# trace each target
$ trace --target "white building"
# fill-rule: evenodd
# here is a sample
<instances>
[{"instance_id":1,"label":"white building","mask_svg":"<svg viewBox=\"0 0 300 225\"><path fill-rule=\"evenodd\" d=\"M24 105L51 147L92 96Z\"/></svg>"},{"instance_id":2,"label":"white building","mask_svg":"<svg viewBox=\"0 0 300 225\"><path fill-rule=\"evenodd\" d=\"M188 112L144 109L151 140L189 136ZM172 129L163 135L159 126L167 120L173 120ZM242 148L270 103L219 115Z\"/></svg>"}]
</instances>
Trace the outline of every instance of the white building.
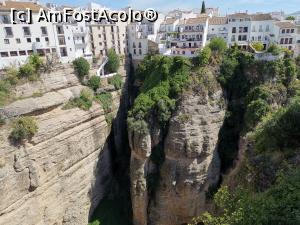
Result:
<instances>
[{"instance_id":1,"label":"white building","mask_svg":"<svg viewBox=\"0 0 300 225\"><path fill-rule=\"evenodd\" d=\"M0 4L0 69L12 65L18 66L26 61L29 55L33 53L37 53L42 56L49 54L56 53L62 63L72 62L76 57L86 57L91 58L89 35L88 29L84 22L78 23L50 23L42 21L37 22L37 16L40 9L43 8L47 10L51 10L33 2L5 1ZM10 19L10 14L11 8L25 11L28 8L32 10L33 14L33 20L32 24L28 24L20 22L14 25Z\"/></svg>"},{"instance_id":2,"label":"white building","mask_svg":"<svg viewBox=\"0 0 300 225\"><path fill-rule=\"evenodd\" d=\"M197 50L203 48L205 45L207 40L208 26L209 17L205 16L200 17L181 20L176 27L176 33L172 36L170 36L169 42L169 46L167 46L171 48L171 55L180 55L188 57L192 57L195 56Z\"/></svg>"},{"instance_id":3,"label":"white building","mask_svg":"<svg viewBox=\"0 0 300 225\"><path fill-rule=\"evenodd\" d=\"M188 11L177 9L175 10L173 10L168 13L166 17L168 18L183 19L196 18L198 16L197 13L196 13L192 11Z\"/></svg>"},{"instance_id":4,"label":"white building","mask_svg":"<svg viewBox=\"0 0 300 225\"><path fill-rule=\"evenodd\" d=\"M293 22L289 21L280 21L274 23L273 33L274 35L272 41L278 45L284 48L286 48L295 52L298 50L296 48L297 44L297 39L298 37L297 32L297 28L295 24Z\"/></svg>"},{"instance_id":5,"label":"white building","mask_svg":"<svg viewBox=\"0 0 300 225\"><path fill-rule=\"evenodd\" d=\"M143 59L145 55L152 53L158 53L158 45L160 40L160 36L158 35L160 28L161 24L163 21L164 16L161 14L159 14L158 19L154 22L150 22L146 20L144 20L141 22L132 23L127 26L128 42L128 49L133 59Z\"/></svg>"},{"instance_id":6,"label":"white building","mask_svg":"<svg viewBox=\"0 0 300 225\"><path fill-rule=\"evenodd\" d=\"M259 13L250 15L246 13L237 13L228 16L228 31L229 29L228 38L228 46L232 46L236 44L245 50L251 42L262 42L267 48L271 40L270 36L272 36L273 32L273 25L275 21L270 14L263 14Z\"/></svg>"},{"instance_id":7,"label":"white building","mask_svg":"<svg viewBox=\"0 0 300 225\"><path fill-rule=\"evenodd\" d=\"M227 43L228 41L228 21L227 17L213 17L209 19L209 23L208 30L207 39L208 41L215 37L219 37L223 38Z\"/></svg>"},{"instance_id":8,"label":"white building","mask_svg":"<svg viewBox=\"0 0 300 225\"><path fill-rule=\"evenodd\" d=\"M52 24L44 22L37 22L37 14L42 6L29 2L25 2L5 1L0 3L0 69L11 65L18 66L26 61L27 57L34 52L38 53L41 55L43 55L57 51L56 39ZM12 21L10 21L10 13L12 7L19 10L25 10L27 7L33 11L33 24L27 24L20 22L16 24L12 24Z\"/></svg>"},{"instance_id":9,"label":"white building","mask_svg":"<svg viewBox=\"0 0 300 225\"><path fill-rule=\"evenodd\" d=\"M269 46L273 32L273 25L275 21L271 16L270 14L254 14L252 15L251 16L251 23L250 38L250 42L259 42L263 43L264 47L266 48Z\"/></svg>"}]
</instances>

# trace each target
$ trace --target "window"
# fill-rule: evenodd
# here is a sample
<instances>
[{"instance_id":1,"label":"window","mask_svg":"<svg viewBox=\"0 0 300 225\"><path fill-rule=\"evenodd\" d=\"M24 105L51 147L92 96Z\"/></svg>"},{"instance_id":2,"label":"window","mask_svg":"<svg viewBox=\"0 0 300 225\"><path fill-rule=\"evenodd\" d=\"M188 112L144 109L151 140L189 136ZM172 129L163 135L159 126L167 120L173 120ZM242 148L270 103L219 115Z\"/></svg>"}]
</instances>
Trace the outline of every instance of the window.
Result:
<instances>
[{"instance_id":1,"label":"window","mask_svg":"<svg viewBox=\"0 0 300 225\"><path fill-rule=\"evenodd\" d=\"M258 41L261 41L262 39L262 37L260 36L258 36Z\"/></svg>"},{"instance_id":2,"label":"window","mask_svg":"<svg viewBox=\"0 0 300 225\"><path fill-rule=\"evenodd\" d=\"M12 27L4 27L6 37L12 37L13 36Z\"/></svg>"},{"instance_id":3,"label":"window","mask_svg":"<svg viewBox=\"0 0 300 225\"><path fill-rule=\"evenodd\" d=\"M66 47L61 47L60 50L61 57L65 57L68 56Z\"/></svg>"},{"instance_id":4,"label":"window","mask_svg":"<svg viewBox=\"0 0 300 225\"><path fill-rule=\"evenodd\" d=\"M232 33L236 33L236 27L233 27L232 29Z\"/></svg>"},{"instance_id":5,"label":"window","mask_svg":"<svg viewBox=\"0 0 300 225\"><path fill-rule=\"evenodd\" d=\"M16 51L11 51L10 54L10 56L18 56L18 52Z\"/></svg>"},{"instance_id":6,"label":"window","mask_svg":"<svg viewBox=\"0 0 300 225\"><path fill-rule=\"evenodd\" d=\"M9 44L9 42L10 44L9 39L4 39L4 44Z\"/></svg>"},{"instance_id":7,"label":"window","mask_svg":"<svg viewBox=\"0 0 300 225\"><path fill-rule=\"evenodd\" d=\"M282 33L284 34L285 33L285 29L282 29Z\"/></svg>"},{"instance_id":8,"label":"window","mask_svg":"<svg viewBox=\"0 0 300 225\"><path fill-rule=\"evenodd\" d=\"M286 33L290 33L290 29L288 29L287 28Z\"/></svg>"},{"instance_id":9,"label":"window","mask_svg":"<svg viewBox=\"0 0 300 225\"><path fill-rule=\"evenodd\" d=\"M2 23L5 24L10 24L11 23L10 18L11 17L7 15L3 15L1 19Z\"/></svg>"},{"instance_id":10,"label":"window","mask_svg":"<svg viewBox=\"0 0 300 225\"><path fill-rule=\"evenodd\" d=\"M133 42L133 48L136 48L135 42Z\"/></svg>"},{"instance_id":11,"label":"window","mask_svg":"<svg viewBox=\"0 0 300 225\"><path fill-rule=\"evenodd\" d=\"M294 29L291 29L291 33L294 33Z\"/></svg>"},{"instance_id":12,"label":"window","mask_svg":"<svg viewBox=\"0 0 300 225\"><path fill-rule=\"evenodd\" d=\"M64 34L64 31L62 26L57 26L57 33L60 34Z\"/></svg>"},{"instance_id":13,"label":"window","mask_svg":"<svg viewBox=\"0 0 300 225\"><path fill-rule=\"evenodd\" d=\"M28 27L23 27L24 36L30 36L31 35L30 28Z\"/></svg>"},{"instance_id":14,"label":"window","mask_svg":"<svg viewBox=\"0 0 300 225\"><path fill-rule=\"evenodd\" d=\"M36 38L36 42L40 42L40 38Z\"/></svg>"},{"instance_id":15,"label":"window","mask_svg":"<svg viewBox=\"0 0 300 225\"><path fill-rule=\"evenodd\" d=\"M280 43L280 44L284 44L284 38L281 38Z\"/></svg>"},{"instance_id":16,"label":"window","mask_svg":"<svg viewBox=\"0 0 300 225\"><path fill-rule=\"evenodd\" d=\"M270 30L270 29L269 25L266 25L266 32L269 32Z\"/></svg>"},{"instance_id":17,"label":"window","mask_svg":"<svg viewBox=\"0 0 300 225\"><path fill-rule=\"evenodd\" d=\"M28 55L32 55L33 54L33 50L28 50L27 53Z\"/></svg>"},{"instance_id":18,"label":"window","mask_svg":"<svg viewBox=\"0 0 300 225\"><path fill-rule=\"evenodd\" d=\"M59 46L60 45L65 45L66 43L65 42L65 38L63 35L62 37L58 37Z\"/></svg>"},{"instance_id":19,"label":"window","mask_svg":"<svg viewBox=\"0 0 300 225\"><path fill-rule=\"evenodd\" d=\"M292 44L293 42L293 38L289 38L289 44Z\"/></svg>"},{"instance_id":20,"label":"window","mask_svg":"<svg viewBox=\"0 0 300 225\"><path fill-rule=\"evenodd\" d=\"M26 51L19 51L19 55L22 56L26 55Z\"/></svg>"},{"instance_id":21,"label":"window","mask_svg":"<svg viewBox=\"0 0 300 225\"><path fill-rule=\"evenodd\" d=\"M262 32L263 30L263 26L261 25L259 25L259 32Z\"/></svg>"},{"instance_id":22,"label":"window","mask_svg":"<svg viewBox=\"0 0 300 225\"><path fill-rule=\"evenodd\" d=\"M18 44L22 43L21 42L20 38L16 38L16 43Z\"/></svg>"},{"instance_id":23,"label":"window","mask_svg":"<svg viewBox=\"0 0 300 225\"><path fill-rule=\"evenodd\" d=\"M255 26L252 26L252 32L256 32L256 30Z\"/></svg>"},{"instance_id":24,"label":"window","mask_svg":"<svg viewBox=\"0 0 300 225\"><path fill-rule=\"evenodd\" d=\"M0 53L1 57L9 57L8 52L2 52Z\"/></svg>"},{"instance_id":25,"label":"window","mask_svg":"<svg viewBox=\"0 0 300 225\"><path fill-rule=\"evenodd\" d=\"M236 41L235 35L234 34L231 38L232 43L233 42Z\"/></svg>"},{"instance_id":26,"label":"window","mask_svg":"<svg viewBox=\"0 0 300 225\"><path fill-rule=\"evenodd\" d=\"M143 47L141 46L141 42L139 42L139 48Z\"/></svg>"},{"instance_id":27,"label":"window","mask_svg":"<svg viewBox=\"0 0 300 225\"><path fill-rule=\"evenodd\" d=\"M98 37L101 38L101 34L98 34Z\"/></svg>"},{"instance_id":28,"label":"window","mask_svg":"<svg viewBox=\"0 0 300 225\"><path fill-rule=\"evenodd\" d=\"M285 38L285 44L288 44L289 40L289 38Z\"/></svg>"},{"instance_id":29,"label":"window","mask_svg":"<svg viewBox=\"0 0 300 225\"><path fill-rule=\"evenodd\" d=\"M49 42L49 38L47 37L45 37L45 41L48 42Z\"/></svg>"},{"instance_id":30,"label":"window","mask_svg":"<svg viewBox=\"0 0 300 225\"><path fill-rule=\"evenodd\" d=\"M43 36L46 35L48 35L47 28L48 27L41 27L41 32Z\"/></svg>"},{"instance_id":31,"label":"window","mask_svg":"<svg viewBox=\"0 0 300 225\"><path fill-rule=\"evenodd\" d=\"M139 54L142 55L142 51L143 50L139 49Z\"/></svg>"},{"instance_id":32,"label":"window","mask_svg":"<svg viewBox=\"0 0 300 225\"><path fill-rule=\"evenodd\" d=\"M136 54L136 49L134 49L134 54Z\"/></svg>"},{"instance_id":33,"label":"window","mask_svg":"<svg viewBox=\"0 0 300 225\"><path fill-rule=\"evenodd\" d=\"M31 38L27 38L26 41L27 39L27 43L31 43Z\"/></svg>"},{"instance_id":34,"label":"window","mask_svg":"<svg viewBox=\"0 0 300 225\"><path fill-rule=\"evenodd\" d=\"M111 26L111 32L115 31L114 30L113 26Z\"/></svg>"}]
</instances>

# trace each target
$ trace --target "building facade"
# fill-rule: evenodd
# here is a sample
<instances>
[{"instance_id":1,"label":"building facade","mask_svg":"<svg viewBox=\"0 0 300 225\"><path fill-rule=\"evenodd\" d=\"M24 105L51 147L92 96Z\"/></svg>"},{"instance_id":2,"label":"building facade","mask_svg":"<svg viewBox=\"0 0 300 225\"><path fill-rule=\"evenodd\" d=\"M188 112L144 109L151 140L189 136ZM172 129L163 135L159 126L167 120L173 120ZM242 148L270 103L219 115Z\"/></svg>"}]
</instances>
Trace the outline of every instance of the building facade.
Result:
<instances>
[{"instance_id":1,"label":"building facade","mask_svg":"<svg viewBox=\"0 0 300 225\"><path fill-rule=\"evenodd\" d=\"M33 54L34 52L43 55L50 53L57 53L57 46L55 34L53 30L54 28L51 23L43 22L37 22L37 14L42 6L31 2L25 2L3 1L0 5L0 69L9 66L18 66L26 61L29 55ZM27 24L17 20L17 24L12 24L10 16L11 7L20 10L24 10L27 8L31 9L33 13L32 17L33 23L31 24Z\"/></svg>"}]
</instances>

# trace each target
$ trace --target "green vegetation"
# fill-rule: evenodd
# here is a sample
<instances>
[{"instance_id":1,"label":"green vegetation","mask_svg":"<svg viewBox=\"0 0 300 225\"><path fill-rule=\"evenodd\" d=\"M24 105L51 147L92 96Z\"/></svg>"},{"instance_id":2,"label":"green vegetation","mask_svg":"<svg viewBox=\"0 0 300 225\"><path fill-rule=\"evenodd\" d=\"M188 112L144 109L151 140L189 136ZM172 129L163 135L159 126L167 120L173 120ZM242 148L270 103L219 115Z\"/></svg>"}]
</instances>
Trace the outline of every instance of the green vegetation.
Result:
<instances>
[{"instance_id":1,"label":"green vegetation","mask_svg":"<svg viewBox=\"0 0 300 225\"><path fill-rule=\"evenodd\" d=\"M76 98L73 99L68 102L63 108L65 110L77 107L83 110L89 110L92 106L93 101L94 97L94 95L93 91L87 88L86 88L82 90L80 94L80 97Z\"/></svg>"},{"instance_id":2,"label":"green vegetation","mask_svg":"<svg viewBox=\"0 0 300 225\"><path fill-rule=\"evenodd\" d=\"M111 77L108 81L110 85L111 84L116 88L114 89L118 90L122 88L123 81L122 80L122 76L119 74L114 75L112 78Z\"/></svg>"},{"instance_id":3,"label":"green vegetation","mask_svg":"<svg viewBox=\"0 0 300 225\"><path fill-rule=\"evenodd\" d=\"M295 17L293 16L290 16L286 17L286 20L295 20Z\"/></svg>"},{"instance_id":4,"label":"green vegetation","mask_svg":"<svg viewBox=\"0 0 300 225\"><path fill-rule=\"evenodd\" d=\"M135 130L141 133L145 132L147 121L148 123L151 116L163 127L165 126L171 116L172 111L175 109L175 104L179 93L183 91L184 87L188 84L189 80L188 72L191 65L188 59L177 57L171 58L157 55L155 56L148 56L139 66L137 70L137 78L143 83L140 89L141 93L136 99L132 108L129 113L129 129L137 128L142 130Z\"/></svg>"},{"instance_id":5,"label":"green vegetation","mask_svg":"<svg viewBox=\"0 0 300 225\"><path fill-rule=\"evenodd\" d=\"M87 82L87 86L91 88L92 90L97 91L97 90L101 85L101 78L98 76L94 75L90 77L90 78Z\"/></svg>"},{"instance_id":6,"label":"green vegetation","mask_svg":"<svg viewBox=\"0 0 300 225\"><path fill-rule=\"evenodd\" d=\"M208 47L206 47L202 49L199 53L197 59L197 65L201 66L205 66L209 64L212 53L211 49Z\"/></svg>"},{"instance_id":7,"label":"green vegetation","mask_svg":"<svg viewBox=\"0 0 300 225\"><path fill-rule=\"evenodd\" d=\"M34 118L30 117L20 117L15 121L13 125L13 129L10 135L10 137L13 141L18 143L25 139L29 140L37 133L38 129L37 123L36 122Z\"/></svg>"},{"instance_id":8,"label":"green vegetation","mask_svg":"<svg viewBox=\"0 0 300 225\"><path fill-rule=\"evenodd\" d=\"M76 73L80 80L82 80L85 76L89 74L90 66L90 65L86 59L82 57L75 59L73 62L74 69Z\"/></svg>"},{"instance_id":9,"label":"green vegetation","mask_svg":"<svg viewBox=\"0 0 300 225\"><path fill-rule=\"evenodd\" d=\"M282 49L275 44L271 44L267 50L267 52L271 53L273 55L280 55L278 54L282 53Z\"/></svg>"},{"instance_id":10,"label":"green vegetation","mask_svg":"<svg viewBox=\"0 0 300 225\"><path fill-rule=\"evenodd\" d=\"M221 54L225 52L227 48L227 43L223 40L225 39L218 37L214 37L216 38L211 39L208 46L214 53Z\"/></svg>"},{"instance_id":11,"label":"green vegetation","mask_svg":"<svg viewBox=\"0 0 300 225\"><path fill-rule=\"evenodd\" d=\"M202 0L201 13L201 14L205 14L206 12L205 2L203 1Z\"/></svg>"},{"instance_id":12,"label":"green vegetation","mask_svg":"<svg viewBox=\"0 0 300 225\"><path fill-rule=\"evenodd\" d=\"M252 45L252 46L256 51L260 51L259 52L264 50L264 46L262 42L254 42L250 44Z\"/></svg>"},{"instance_id":13,"label":"green vegetation","mask_svg":"<svg viewBox=\"0 0 300 225\"><path fill-rule=\"evenodd\" d=\"M5 120L0 114L0 126L4 125L5 124Z\"/></svg>"},{"instance_id":14,"label":"green vegetation","mask_svg":"<svg viewBox=\"0 0 300 225\"><path fill-rule=\"evenodd\" d=\"M226 186L220 188L214 198L215 203L222 211L221 215L215 216L207 212L195 219L192 224L195 225L201 222L205 225L222 225L226 224L235 225L250 225L257 224L266 225L270 224L275 225L294 225L300 223L300 216L299 218L300 210L300 168L296 169L287 169L287 171L279 173L276 183L270 188L267 191L253 194L243 189L240 189L234 193L231 193Z\"/></svg>"},{"instance_id":15,"label":"green vegetation","mask_svg":"<svg viewBox=\"0 0 300 225\"><path fill-rule=\"evenodd\" d=\"M0 80L0 106L1 106L5 105L8 101L10 97L10 90L11 86L9 82L5 80Z\"/></svg>"},{"instance_id":16,"label":"green vegetation","mask_svg":"<svg viewBox=\"0 0 300 225\"><path fill-rule=\"evenodd\" d=\"M29 80L30 81L34 81L38 79L40 74L40 71L43 65L43 62L41 58L36 54L32 54L28 59L28 62L20 67L19 69L18 76L20 78L25 78Z\"/></svg>"},{"instance_id":17,"label":"green vegetation","mask_svg":"<svg viewBox=\"0 0 300 225\"><path fill-rule=\"evenodd\" d=\"M105 71L109 72L107 73L112 73L117 72L120 66L120 59L118 55L116 53L114 49L109 49L107 54L108 58L108 61L104 68L105 68Z\"/></svg>"},{"instance_id":18,"label":"green vegetation","mask_svg":"<svg viewBox=\"0 0 300 225\"><path fill-rule=\"evenodd\" d=\"M95 99L101 104L105 113L110 113L112 109L112 96L110 92L106 92L96 95Z\"/></svg>"},{"instance_id":19,"label":"green vegetation","mask_svg":"<svg viewBox=\"0 0 300 225\"><path fill-rule=\"evenodd\" d=\"M300 147L300 99L294 99L290 105L285 108L281 108L277 111L265 118L264 122L258 127L255 133L255 146L257 150L262 151L273 151L277 150L286 151L290 149L294 149Z\"/></svg>"}]
</instances>

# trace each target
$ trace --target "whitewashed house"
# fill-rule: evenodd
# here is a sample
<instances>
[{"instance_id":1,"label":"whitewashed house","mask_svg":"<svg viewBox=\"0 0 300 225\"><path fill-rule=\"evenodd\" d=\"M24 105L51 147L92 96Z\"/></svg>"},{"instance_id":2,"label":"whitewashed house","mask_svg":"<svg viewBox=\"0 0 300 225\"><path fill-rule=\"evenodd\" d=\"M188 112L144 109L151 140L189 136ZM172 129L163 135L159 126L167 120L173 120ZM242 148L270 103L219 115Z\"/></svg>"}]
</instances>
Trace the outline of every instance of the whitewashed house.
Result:
<instances>
[{"instance_id":1,"label":"whitewashed house","mask_svg":"<svg viewBox=\"0 0 300 225\"><path fill-rule=\"evenodd\" d=\"M272 41L276 43L278 45L284 48L286 48L290 50L295 52L296 51L297 39L297 28L295 24L293 22L289 21L280 21L274 23L273 33L274 35Z\"/></svg>"},{"instance_id":2,"label":"whitewashed house","mask_svg":"<svg viewBox=\"0 0 300 225\"><path fill-rule=\"evenodd\" d=\"M0 70L7 66L18 66L23 63L27 60L28 56L35 52L41 55L44 55L50 53L57 52L57 43L55 35L53 31L53 26L51 23L43 22L37 22L37 14L42 6L35 3L29 2L3 1L0 4ZM11 7L20 10L26 10L26 8L32 9L33 15L33 23L29 24L23 23L19 21L17 24L12 24L10 16Z\"/></svg>"},{"instance_id":3,"label":"whitewashed house","mask_svg":"<svg viewBox=\"0 0 300 225\"><path fill-rule=\"evenodd\" d=\"M271 16L270 14L255 14L251 15L251 23L250 38L250 42L260 42L264 44L265 49L269 46L271 39L270 35L271 36L273 32L273 25L275 21Z\"/></svg>"},{"instance_id":4,"label":"whitewashed house","mask_svg":"<svg viewBox=\"0 0 300 225\"><path fill-rule=\"evenodd\" d=\"M208 30L208 25L209 17L205 16L200 17L181 20L177 27L177 32L170 41L171 55L179 55L188 57L192 57L196 55L197 50L202 48L206 45Z\"/></svg>"},{"instance_id":5,"label":"whitewashed house","mask_svg":"<svg viewBox=\"0 0 300 225\"><path fill-rule=\"evenodd\" d=\"M218 37L223 38L227 43L228 41L228 21L227 17L213 17L209 19L209 23L208 30L207 39L208 41L215 37Z\"/></svg>"},{"instance_id":6,"label":"whitewashed house","mask_svg":"<svg viewBox=\"0 0 300 225\"><path fill-rule=\"evenodd\" d=\"M250 40L251 19L251 16L246 13L237 13L228 16L228 46L232 46L236 44L242 48L246 49L248 47Z\"/></svg>"}]
</instances>

